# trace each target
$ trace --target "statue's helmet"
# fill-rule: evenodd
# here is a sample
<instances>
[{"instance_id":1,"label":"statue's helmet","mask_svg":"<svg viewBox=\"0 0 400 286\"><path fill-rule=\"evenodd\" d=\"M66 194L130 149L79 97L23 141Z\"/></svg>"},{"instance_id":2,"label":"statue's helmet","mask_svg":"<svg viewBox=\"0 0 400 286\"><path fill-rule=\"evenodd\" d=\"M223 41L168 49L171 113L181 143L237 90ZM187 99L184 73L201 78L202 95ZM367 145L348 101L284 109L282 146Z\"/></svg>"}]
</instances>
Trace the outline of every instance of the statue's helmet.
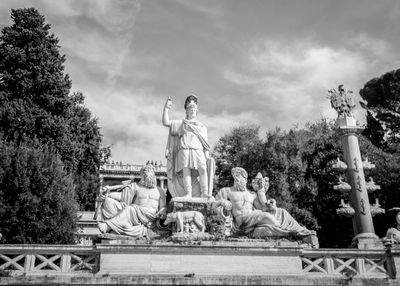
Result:
<instances>
[{"instance_id":1,"label":"statue's helmet","mask_svg":"<svg viewBox=\"0 0 400 286\"><path fill-rule=\"evenodd\" d=\"M195 95L189 95L186 99L184 105L185 110L191 107L196 107L197 109L197 105L198 99Z\"/></svg>"}]
</instances>

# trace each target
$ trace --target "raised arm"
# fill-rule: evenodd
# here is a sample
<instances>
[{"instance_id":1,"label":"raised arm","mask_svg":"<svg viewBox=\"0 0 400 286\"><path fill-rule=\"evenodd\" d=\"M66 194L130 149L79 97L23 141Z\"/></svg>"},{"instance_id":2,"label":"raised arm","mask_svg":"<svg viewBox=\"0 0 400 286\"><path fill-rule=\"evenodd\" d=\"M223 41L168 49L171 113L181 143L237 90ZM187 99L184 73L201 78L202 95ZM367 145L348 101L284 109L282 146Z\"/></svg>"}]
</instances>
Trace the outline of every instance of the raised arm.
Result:
<instances>
[{"instance_id":1,"label":"raised arm","mask_svg":"<svg viewBox=\"0 0 400 286\"><path fill-rule=\"evenodd\" d=\"M121 184L119 185L108 186L103 187L103 192L112 191L118 191L123 190L121 189L127 186L123 184Z\"/></svg>"},{"instance_id":2,"label":"raised arm","mask_svg":"<svg viewBox=\"0 0 400 286\"><path fill-rule=\"evenodd\" d=\"M169 118L169 109L171 109L172 105L172 101L170 97L169 96L165 104L162 117L162 122L164 126L169 127L171 126L171 122Z\"/></svg>"}]
</instances>

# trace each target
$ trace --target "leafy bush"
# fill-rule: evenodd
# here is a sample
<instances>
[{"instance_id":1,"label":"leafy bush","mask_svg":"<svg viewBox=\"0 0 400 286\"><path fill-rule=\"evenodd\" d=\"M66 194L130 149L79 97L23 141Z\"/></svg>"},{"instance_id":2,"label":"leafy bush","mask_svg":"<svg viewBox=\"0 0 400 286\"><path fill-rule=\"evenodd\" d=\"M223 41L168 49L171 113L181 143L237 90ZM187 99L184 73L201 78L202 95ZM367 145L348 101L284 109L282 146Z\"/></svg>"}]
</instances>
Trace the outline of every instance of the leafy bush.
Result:
<instances>
[{"instance_id":1,"label":"leafy bush","mask_svg":"<svg viewBox=\"0 0 400 286\"><path fill-rule=\"evenodd\" d=\"M77 217L78 206L74 197L74 190L73 181L70 174L66 172L63 164L53 148L40 144L35 140L17 145L0 139L0 232L5 243L35 243L64 244L73 243Z\"/></svg>"}]
</instances>

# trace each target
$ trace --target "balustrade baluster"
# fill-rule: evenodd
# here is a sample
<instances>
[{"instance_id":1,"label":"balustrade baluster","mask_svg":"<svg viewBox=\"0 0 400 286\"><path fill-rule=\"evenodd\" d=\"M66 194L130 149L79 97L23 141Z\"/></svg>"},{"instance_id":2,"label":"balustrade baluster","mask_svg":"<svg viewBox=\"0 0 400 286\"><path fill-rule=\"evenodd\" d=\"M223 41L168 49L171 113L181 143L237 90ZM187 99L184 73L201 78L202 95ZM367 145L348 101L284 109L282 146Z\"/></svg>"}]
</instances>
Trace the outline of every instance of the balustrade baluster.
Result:
<instances>
[{"instance_id":1,"label":"balustrade baluster","mask_svg":"<svg viewBox=\"0 0 400 286\"><path fill-rule=\"evenodd\" d=\"M365 265L365 259L363 258L357 258L355 262L356 269L358 274L364 274L366 272Z\"/></svg>"},{"instance_id":2,"label":"balustrade baluster","mask_svg":"<svg viewBox=\"0 0 400 286\"><path fill-rule=\"evenodd\" d=\"M64 272L69 272L69 271L71 267L71 258L70 254L63 254L61 258L61 271Z\"/></svg>"},{"instance_id":3,"label":"balustrade baluster","mask_svg":"<svg viewBox=\"0 0 400 286\"><path fill-rule=\"evenodd\" d=\"M327 273L330 274L334 273L334 262L331 256L328 256L324 257L324 268Z\"/></svg>"},{"instance_id":4,"label":"balustrade baluster","mask_svg":"<svg viewBox=\"0 0 400 286\"><path fill-rule=\"evenodd\" d=\"M26 254L25 257L24 270L25 274L27 272L32 272L34 268L35 263L35 259L36 259L35 255L31 254Z\"/></svg>"}]
</instances>

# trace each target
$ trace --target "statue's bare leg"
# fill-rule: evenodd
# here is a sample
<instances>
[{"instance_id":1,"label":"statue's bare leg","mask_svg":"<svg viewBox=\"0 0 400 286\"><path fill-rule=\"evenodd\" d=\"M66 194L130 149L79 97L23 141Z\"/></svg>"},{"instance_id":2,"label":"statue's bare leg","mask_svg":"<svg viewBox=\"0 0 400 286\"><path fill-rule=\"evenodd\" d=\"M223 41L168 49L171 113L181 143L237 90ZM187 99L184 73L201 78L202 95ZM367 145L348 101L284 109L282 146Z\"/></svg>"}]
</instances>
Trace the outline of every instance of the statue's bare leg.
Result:
<instances>
[{"instance_id":1,"label":"statue's bare leg","mask_svg":"<svg viewBox=\"0 0 400 286\"><path fill-rule=\"evenodd\" d=\"M201 190L201 196L204 197L208 197L212 196L208 193L208 181L207 172L206 168L199 167L201 168L198 169L200 182Z\"/></svg>"},{"instance_id":2,"label":"statue's bare leg","mask_svg":"<svg viewBox=\"0 0 400 286\"><path fill-rule=\"evenodd\" d=\"M106 233L112 229L104 222L99 222L98 225L98 227L101 233Z\"/></svg>"},{"instance_id":3,"label":"statue's bare leg","mask_svg":"<svg viewBox=\"0 0 400 286\"><path fill-rule=\"evenodd\" d=\"M183 170L183 177L184 189L186 193L184 197L192 197L192 187L191 172L190 168L186 167L184 167Z\"/></svg>"}]
</instances>

